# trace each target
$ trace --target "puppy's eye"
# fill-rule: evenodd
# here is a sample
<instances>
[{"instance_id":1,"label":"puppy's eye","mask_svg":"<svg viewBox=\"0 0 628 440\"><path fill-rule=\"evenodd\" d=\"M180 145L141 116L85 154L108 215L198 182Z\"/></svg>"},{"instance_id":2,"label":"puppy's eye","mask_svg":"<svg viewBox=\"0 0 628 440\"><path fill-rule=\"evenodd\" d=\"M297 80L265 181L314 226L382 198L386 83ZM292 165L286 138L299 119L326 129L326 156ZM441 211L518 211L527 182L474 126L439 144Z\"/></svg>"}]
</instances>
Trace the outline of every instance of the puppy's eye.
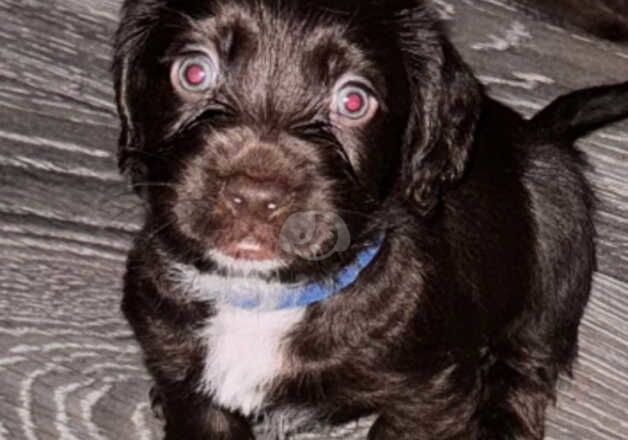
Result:
<instances>
[{"instance_id":1,"label":"puppy's eye","mask_svg":"<svg viewBox=\"0 0 628 440\"><path fill-rule=\"evenodd\" d=\"M179 91L190 93L197 93L206 91L215 85L218 75L218 69L216 63L210 56L203 54L198 54L185 57L174 63L172 70L171 79L175 88Z\"/></svg>"},{"instance_id":2,"label":"puppy's eye","mask_svg":"<svg viewBox=\"0 0 628 440\"><path fill-rule=\"evenodd\" d=\"M361 88L356 86L348 86L343 88L339 91L338 102L338 113L344 116L354 119L362 118L368 111L369 101L369 96L367 92Z\"/></svg>"},{"instance_id":3,"label":"puppy's eye","mask_svg":"<svg viewBox=\"0 0 628 440\"><path fill-rule=\"evenodd\" d=\"M332 112L336 119L340 118L339 122L348 125L358 125L364 123L372 117L377 109L377 101L367 87L357 83L350 82L343 85L335 90L332 106Z\"/></svg>"}]
</instances>

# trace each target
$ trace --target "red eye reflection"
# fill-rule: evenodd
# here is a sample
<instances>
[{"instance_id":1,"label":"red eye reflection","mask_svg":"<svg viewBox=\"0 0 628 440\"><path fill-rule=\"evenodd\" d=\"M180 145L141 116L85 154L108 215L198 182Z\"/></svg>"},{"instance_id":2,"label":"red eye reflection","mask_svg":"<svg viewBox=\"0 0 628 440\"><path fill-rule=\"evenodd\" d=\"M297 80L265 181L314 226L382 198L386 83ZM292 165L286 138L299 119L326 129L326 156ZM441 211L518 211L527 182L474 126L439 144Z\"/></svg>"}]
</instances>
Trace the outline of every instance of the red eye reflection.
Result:
<instances>
[{"instance_id":1,"label":"red eye reflection","mask_svg":"<svg viewBox=\"0 0 628 440\"><path fill-rule=\"evenodd\" d=\"M194 64L190 64L192 65L188 65L184 73L186 82L191 85L196 86L203 83L207 75L202 65Z\"/></svg>"},{"instance_id":2,"label":"red eye reflection","mask_svg":"<svg viewBox=\"0 0 628 440\"><path fill-rule=\"evenodd\" d=\"M344 106L347 112L353 114L359 114L362 110L366 104L362 95L358 93L353 92L345 96L344 101Z\"/></svg>"},{"instance_id":3,"label":"red eye reflection","mask_svg":"<svg viewBox=\"0 0 628 440\"><path fill-rule=\"evenodd\" d=\"M215 63L211 57L203 53L199 54L188 56L178 61L173 65L171 77L173 84L178 91L187 92L202 92L206 91L215 85L218 74L218 70Z\"/></svg>"},{"instance_id":4,"label":"red eye reflection","mask_svg":"<svg viewBox=\"0 0 628 440\"><path fill-rule=\"evenodd\" d=\"M333 107L332 109L334 114L341 117L339 121L350 125L361 124L374 115L377 106L377 102L365 85L364 86L352 82L340 87L335 93Z\"/></svg>"}]
</instances>

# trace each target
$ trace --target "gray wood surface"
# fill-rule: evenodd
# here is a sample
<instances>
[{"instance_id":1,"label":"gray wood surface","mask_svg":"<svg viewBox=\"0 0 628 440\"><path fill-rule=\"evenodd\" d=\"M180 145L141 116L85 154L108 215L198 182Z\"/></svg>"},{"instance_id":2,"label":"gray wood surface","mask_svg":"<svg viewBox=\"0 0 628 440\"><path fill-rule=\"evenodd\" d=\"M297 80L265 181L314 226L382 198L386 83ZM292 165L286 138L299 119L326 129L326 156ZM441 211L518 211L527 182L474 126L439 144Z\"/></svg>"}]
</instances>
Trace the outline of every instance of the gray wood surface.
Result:
<instances>
[{"instance_id":1,"label":"gray wood surface","mask_svg":"<svg viewBox=\"0 0 628 440\"><path fill-rule=\"evenodd\" d=\"M0 0L0 273L0 440L90 439L157 440L159 426L146 407L148 383L135 342L119 313L120 281L127 249L142 210L114 168L117 128L109 70L112 34L117 20L118 0ZM628 123L621 123L580 142L593 164L590 174L599 197L599 266L592 299L581 332L581 353L573 380L563 379L556 407L549 411L548 439L628 439ZM628 48L596 40L533 21L500 0L436 0L452 26L454 41L493 95L529 115L559 94L578 87L628 80ZM368 421L333 433L326 432L296 436L303 439L363 438Z\"/></svg>"}]
</instances>

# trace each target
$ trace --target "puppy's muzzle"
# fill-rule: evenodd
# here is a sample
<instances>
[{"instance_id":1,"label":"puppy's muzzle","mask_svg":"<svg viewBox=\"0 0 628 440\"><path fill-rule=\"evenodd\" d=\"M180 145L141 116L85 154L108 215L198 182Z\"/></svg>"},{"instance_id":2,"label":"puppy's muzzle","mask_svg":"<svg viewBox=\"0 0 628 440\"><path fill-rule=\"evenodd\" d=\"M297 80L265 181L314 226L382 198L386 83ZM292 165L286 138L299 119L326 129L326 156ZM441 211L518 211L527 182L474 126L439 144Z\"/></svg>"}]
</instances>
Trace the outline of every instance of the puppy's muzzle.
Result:
<instances>
[{"instance_id":1,"label":"puppy's muzzle","mask_svg":"<svg viewBox=\"0 0 628 440\"><path fill-rule=\"evenodd\" d=\"M292 212L298 199L307 196L301 191L297 191L299 180L290 167L290 161L287 156L276 149L249 147L236 156L220 177L220 191L218 195L218 205L224 207L220 210L226 234L219 240L222 252L232 257L253 260L271 259L276 257L278 235L285 220Z\"/></svg>"},{"instance_id":2,"label":"puppy's muzzle","mask_svg":"<svg viewBox=\"0 0 628 440\"><path fill-rule=\"evenodd\" d=\"M271 218L279 213L288 209L293 199L293 194L288 185L277 180L259 179L254 178L244 175L238 175L227 178L221 196L223 203L228 206L233 213L240 217L245 217L262 222L271 220Z\"/></svg>"}]
</instances>

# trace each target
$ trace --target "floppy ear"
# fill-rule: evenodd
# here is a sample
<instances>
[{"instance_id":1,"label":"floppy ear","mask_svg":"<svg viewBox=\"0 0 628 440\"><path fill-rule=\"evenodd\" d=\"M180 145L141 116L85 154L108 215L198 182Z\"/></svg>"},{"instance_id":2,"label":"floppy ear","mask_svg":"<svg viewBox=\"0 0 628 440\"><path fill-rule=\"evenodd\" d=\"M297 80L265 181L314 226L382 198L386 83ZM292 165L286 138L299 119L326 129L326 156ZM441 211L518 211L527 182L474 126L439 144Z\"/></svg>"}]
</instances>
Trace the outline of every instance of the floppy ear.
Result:
<instances>
[{"instance_id":1,"label":"floppy ear","mask_svg":"<svg viewBox=\"0 0 628 440\"><path fill-rule=\"evenodd\" d=\"M406 196L420 213L427 215L437 206L442 188L457 181L463 176L473 143L475 128L479 117L483 93L480 85L469 68L446 37L438 20L429 15L430 11L423 9L416 11L405 11L400 20L400 41L411 94L411 107L405 139L404 166L404 181Z\"/></svg>"},{"instance_id":2,"label":"floppy ear","mask_svg":"<svg viewBox=\"0 0 628 440\"><path fill-rule=\"evenodd\" d=\"M130 103L129 89L130 85L129 74L130 61L128 57L121 54L120 59L116 59L116 64L114 67L115 76L114 80L118 113L120 120L120 133L118 143L118 166L121 173L127 175L132 175L130 156L130 152L138 147L137 136Z\"/></svg>"},{"instance_id":3,"label":"floppy ear","mask_svg":"<svg viewBox=\"0 0 628 440\"><path fill-rule=\"evenodd\" d=\"M133 109L138 105L133 105L134 95L144 88L145 79L141 70L137 68L139 56L143 52L146 38L159 18L156 12L161 4L158 0L139 1L135 0L126 0L121 10L120 26L117 31L115 41L113 67L114 83L117 108L120 121L120 133L118 145L118 165L121 173L129 177L133 183L144 180L145 171L140 161L136 160L142 148L143 141L136 116Z\"/></svg>"}]
</instances>

